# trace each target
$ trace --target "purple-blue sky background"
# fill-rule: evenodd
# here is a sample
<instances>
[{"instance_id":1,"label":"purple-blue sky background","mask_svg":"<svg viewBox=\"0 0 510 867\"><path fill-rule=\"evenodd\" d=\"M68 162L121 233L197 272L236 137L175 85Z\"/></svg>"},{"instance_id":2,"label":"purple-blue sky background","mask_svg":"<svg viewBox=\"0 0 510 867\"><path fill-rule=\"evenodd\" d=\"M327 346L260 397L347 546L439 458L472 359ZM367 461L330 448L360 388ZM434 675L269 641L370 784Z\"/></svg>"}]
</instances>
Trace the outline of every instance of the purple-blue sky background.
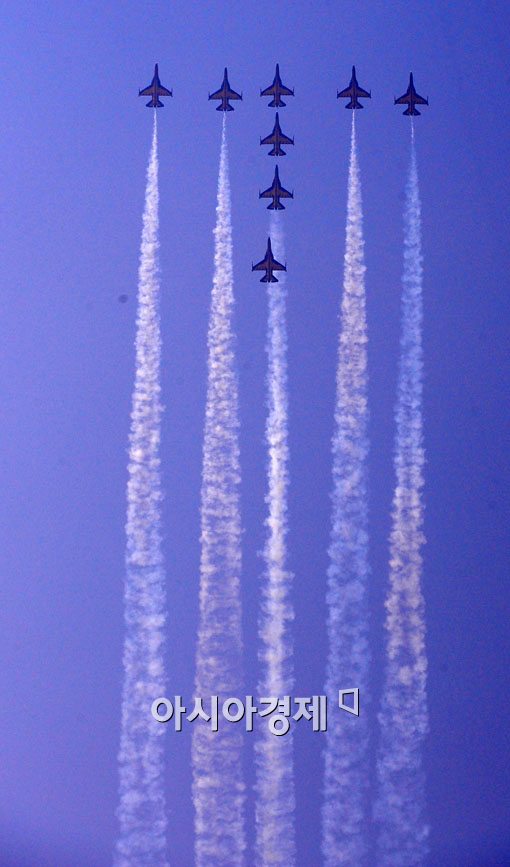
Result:
<instances>
[{"instance_id":1,"label":"purple-blue sky background","mask_svg":"<svg viewBox=\"0 0 510 867\"><path fill-rule=\"evenodd\" d=\"M245 94L229 121L242 432L246 692L256 691L256 627L264 511L265 292L249 267L265 250L269 213L257 196L272 180L275 162L257 142L272 129L273 112L257 94L271 82L278 60L284 82L297 90L281 113L282 127L297 143L279 163L282 183L296 192L284 215L288 263L291 484L289 546L295 578L296 695L322 692L325 661L325 599L336 351L343 255L350 114L336 98L336 88L347 86L352 62L373 98L357 116L365 221L369 338L371 433L370 490L374 683L377 696L383 652L382 624L392 486L393 411L398 351L403 196L411 125L391 100L405 90L411 68L418 91L431 99L416 125L423 210L425 289L426 546L424 588L427 605L431 731L425 752L433 850L429 865L469 867L509 863L510 843L507 815L510 744L507 733L509 633L508 478L508 97L508 8L506 3L262 3L63 3L5 3L0 41L2 191L0 213L1 477L0 738L2 757L0 863L9 867L109 865L114 841L120 704L126 453L132 379L137 260L152 114L137 97L159 60L162 82L175 91L160 112L161 236L164 418L163 447L165 549L168 566L168 694L192 692L198 596L199 499L206 349L221 116L207 100L228 65L231 85ZM296 730L298 845L301 865L320 863L321 738L300 723ZM169 851L173 865L193 863L189 724L186 732L168 736Z\"/></svg>"}]
</instances>

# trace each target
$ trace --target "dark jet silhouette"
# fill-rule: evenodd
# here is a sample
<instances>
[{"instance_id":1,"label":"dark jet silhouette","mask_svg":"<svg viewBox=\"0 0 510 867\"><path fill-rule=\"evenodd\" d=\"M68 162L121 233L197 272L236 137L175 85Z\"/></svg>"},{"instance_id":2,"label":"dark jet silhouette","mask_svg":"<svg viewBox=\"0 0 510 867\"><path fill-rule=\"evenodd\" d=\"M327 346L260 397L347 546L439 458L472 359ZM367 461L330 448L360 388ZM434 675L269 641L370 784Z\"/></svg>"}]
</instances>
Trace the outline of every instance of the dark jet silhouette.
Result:
<instances>
[{"instance_id":1,"label":"dark jet silhouette","mask_svg":"<svg viewBox=\"0 0 510 867\"><path fill-rule=\"evenodd\" d=\"M408 106L406 110L402 113L405 115L417 116L422 113L416 109L415 105L428 105L428 98L426 99L417 94L414 86L413 75L411 72L410 74L409 86L405 94L398 98L394 98L394 104L404 104Z\"/></svg>"},{"instance_id":2,"label":"dark jet silhouette","mask_svg":"<svg viewBox=\"0 0 510 867\"><path fill-rule=\"evenodd\" d=\"M155 66L154 75L151 84L147 87L139 91L139 96L149 96L152 98L146 104L147 107L163 107L163 103L159 99L160 96L171 97L173 96L173 92L162 86L160 82L158 71L158 65L156 62Z\"/></svg>"},{"instance_id":3,"label":"dark jet silhouette","mask_svg":"<svg viewBox=\"0 0 510 867\"><path fill-rule=\"evenodd\" d=\"M260 145L273 145L273 147L268 154L274 156L286 155L286 152L281 148L281 144L294 145L294 140L284 135L280 127L278 111L276 114L275 123L271 134L265 138L260 140Z\"/></svg>"},{"instance_id":4,"label":"dark jet silhouette","mask_svg":"<svg viewBox=\"0 0 510 867\"><path fill-rule=\"evenodd\" d=\"M281 198L289 198L293 199L294 195L281 186L279 175L278 166L276 166L272 186L263 192L259 192L259 198L269 198L273 201L267 206L267 209L276 210L282 210L286 208L280 201Z\"/></svg>"},{"instance_id":5,"label":"dark jet silhouette","mask_svg":"<svg viewBox=\"0 0 510 867\"><path fill-rule=\"evenodd\" d=\"M274 259L271 247L271 241L269 237L265 258L255 265L252 264L252 271L258 270L259 271L266 271L260 282L279 282L277 278L273 276L273 271L277 270L282 271L287 271L286 267Z\"/></svg>"},{"instance_id":6,"label":"dark jet silhouette","mask_svg":"<svg viewBox=\"0 0 510 867\"><path fill-rule=\"evenodd\" d=\"M223 81L220 89L212 94L209 94L209 100L221 100L221 103L216 110L221 111L232 111L235 109L230 104L230 100L242 100L242 94L239 94L231 89L228 79L227 67L225 68Z\"/></svg>"},{"instance_id":7,"label":"dark jet silhouette","mask_svg":"<svg viewBox=\"0 0 510 867\"><path fill-rule=\"evenodd\" d=\"M356 77L355 67L353 65L351 79L348 87L341 91L337 92L337 98L346 98L350 100L346 105L345 108L354 110L355 109L362 109L364 106L359 102L359 98L371 98L371 93L361 88L358 84Z\"/></svg>"},{"instance_id":8,"label":"dark jet silhouette","mask_svg":"<svg viewBox=\"0 0 510 867\"><path fill-rule=\"evenodd\" d=\"M281 95L290 96L294 96L294 90L287 87L281 81L278 64L276 64L276 71L274 79L270 87L260 91L260 96L271 96L274 98L268 103L269 107L283 107L287 104L281 99Z\"/></svg>"}]
</instances>

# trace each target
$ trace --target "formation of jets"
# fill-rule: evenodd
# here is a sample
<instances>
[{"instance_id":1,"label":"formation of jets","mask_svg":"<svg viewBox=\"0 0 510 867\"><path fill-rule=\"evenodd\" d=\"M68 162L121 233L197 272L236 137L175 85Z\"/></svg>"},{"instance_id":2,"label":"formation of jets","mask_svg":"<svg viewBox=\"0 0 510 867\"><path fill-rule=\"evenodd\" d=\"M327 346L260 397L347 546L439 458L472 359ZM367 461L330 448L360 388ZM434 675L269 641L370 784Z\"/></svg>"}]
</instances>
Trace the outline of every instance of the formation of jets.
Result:
<instances>
[{"instance_id":1,"label":"formation of jets","mask_svg":"<svg viewBox=\"0 0 510 867\"><path fill-rule=\"evenodd\" d=\"M360 86L357 80L355 66L352 67L351 79L347 87L337 93L337 98L348 99L345 108L353 110L364 108L359 99L371 99L371 93ZM294 194L283 188L280 179L277 165L271 186L259 194L259 198L270 199L267 208L271 210L285 210L281 199L294 199ZM278 112L276 112L273 130L268 136L260 139L260 144L272 146L267 155L277 157L287 155L281 145L294 145L294 140L283 133L280 125ZM162 85L159 76L158 66L156 62L151 83L146 88L139 90L139 96L150 96L146 106L152 108L161 108L164 104L159 97L173 97L173 92ZM294 90L283 84L280 76L279 65L276 64L275 76L271 85L260 92L261 97L271 97L268 107L281 108L286 106L281 96L294 96ZM229 82L227 68L225 68L223 80L220 88L208 96L209 100L219 100L217 111L234 111L231 101L242 100L242 95L232 89ZM286 266L276 260L273 255L269 237L265 257L252 267L252 271L263 271L264 275L260 282L274 283L279 281L274 275L274 271L287 271ZM402 96L394 99L394 105L407 105L403 115L416 116L422 114L415 106L429 104L428 100L418 94L415 89L412 72L407 90Z\"/></svg>"},{"instance_id":2,"label":"formation of jets","mask_svg":"<svg viewBox=\"0 0 510 867\"><path fill-rule=\"evenodd\" d=\"M272 97L267 107L276 108L282 108L286 105L281 96L294 96L294 90L283 84L280 76L279 65L277 64L273 81L271 85L260 92L261 97ZM260 141L260 145L272 145L268 155L277 157L286 155L286 151L282 149L282 144L293 145L295 140L283 133L280 125L278 111L276 111L274 126L271 133ZM255 265L252 264L252 271L264 271L264 275L259 282L276 283L280 281L274 276L274 271L287 271L286 266L276 260L272 253L271 240L269 236L266 252L263 259ZM259 198L267 198L271 200L267 208L271 210L286 210L281 201L282 198L294 198L294 194L285 189L280 182L278 166L276 166L272 185L264 191L259 193Z\"/></svg>"},{"instance_id":3,"label":"formation of jets","mask_svg":"<svg viewBox=\"0 0 510 867\"><path fill-rule=\"evenodd\" d=\"M349 99L345 107L352 110L364 108L358 100L371 98L371 92L365 90L358 85L355 68L353 65L350 83L344 90L337 92L337 98ZM146 106L153 108L164 107L159 97L173 97L173 92L162 85L159 78L158 65L156 62L152 81L146 88L139 90L139 96L150 96ZM234 111L233 106L229 103L234 100L242 100L242 95L233 90L229 84L227 68L225 68L221 88L208 96L209 100L220 100L217 111ZM394 99L394 104L400 104L407 105L404 115L416 116L422 114L415 106L420 105L429 105L428 100L418 94L414 86L413 74L411 71L408 89L401 97ZM289 88L282 83L279 71L278 63L272 84L267 88L260 91L260 96L272 96L269 107L283 107L287 104L280 97L294 95L294 90ZM281 144L293 145L295 141L283 134L279 124L278 111L272 133L264 139L261 139L261 144L270 144L274 147L268 154L274 156L285 155L285 151L281 148Z\"/></svg>"}]
</instances>

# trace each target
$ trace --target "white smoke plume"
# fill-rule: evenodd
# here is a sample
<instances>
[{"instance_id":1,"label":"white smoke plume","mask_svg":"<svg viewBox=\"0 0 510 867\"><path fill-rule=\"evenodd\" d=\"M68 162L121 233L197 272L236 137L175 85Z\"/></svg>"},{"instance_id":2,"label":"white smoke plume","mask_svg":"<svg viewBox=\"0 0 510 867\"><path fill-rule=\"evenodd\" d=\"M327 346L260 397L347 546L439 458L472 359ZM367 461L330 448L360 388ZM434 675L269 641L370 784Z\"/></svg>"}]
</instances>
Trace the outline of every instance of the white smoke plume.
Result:
<instances>
[{"instance_id":1,"label":"white smoke plume","mask_svg":"<svg viewBox=\"0 0 510 867\"><path fill-rule=\"evenodd\" d=\"M158 264L159 232L158 149L156 112L154 115L152 146L148 168L139 269L135 380L132 401L127 494L125 608L124 674L119 769L120 778L118 816L121 825L114 858L116 867L152 867L156 864L166 865L166 818L164 788L164 750L163 727L155 722L150 713L153 698L165 694L164 641L165 609L165 575L161 544L161 486L159 450L162 407L160 400L161 345L159 307L160 285Z\"/></svg>"},{"instance_id":2,"label":"white smoke plume","mask_svg":"<svg viewBox=\"0 0 510 867\"><path fill-rule=\"evenodd\" d=\"M367 341L364 250L361 193L356 143L355 116L353 111L349 171L344 276L338 361L335 430L332 443L333 463L332 522L329 556L327 604L329 646L326 677L326 690L330 709L326 739L322 840L323 861L327 866L342 865L361 867L367 863L368 847L367 843L369 766L368 747L369 663L367 585L369 579L367 518L367 457L368 453L367 362ZM360 688L360 717L338 710L338 692L340 688Z\"/></svg>"},{"instance_id":3,"label":"white smoke plume","mask_svg":"<svg viewBox=\"0 0 510 867\"><path fill-rule=\"evenodd\" d=\"M426 687L427 663L425 644L424 600L422 594L423 503L422 498L424 459L422 409L423 366L422 357L422 284L421 211L414 134L412 129L411 155L404 216L404 263L402 287L402 315L398 385L396 409L396 436L394 458L396 485L393 499L389 586L386 602L387 657L381 709L379 716L381 732L378 760L378 794L375 813L379 827L377 864L395 867L415 867L424 863L428 852L428 828L426 820L424 773L422 767L422 745L428 726Z\"/></svg>"},{"instance_id":4,"label":"white smoke plume","mask_svg":"<svg viewBox=\"0 0 510 867\"><path fill-rule=\"evenodd\" d=\"M293 575L287 570L287 553L288 427L286 298L285 272L281 272L278 283L267 283L269 307L266 348L268 356L266 441L268 458L267 467L268 491L266 498L269 513L266 519L267 535L263 554L265 563L262 592L262 606L259 624L260 652L262 674L259 686L259 696L278 696L291 695L294 684L292 639L289 633L289 625L294 616L290 595ZM276 736L270 732L266 720L260 720L256 747L256 863L260 865L294 865L296 856L294 818L295 804L292 729L285 735ZM278 214L272 214L270 232L275 258L284 262L284 237Z\"/></svg>"},{"instance_id":5,"label":"white smoke plume","mask_svg":"<svg viewBox=\"0 0 510 867\"><path fill-rule=\"evenodd\" d=\"M234 305L230 192L225 118L224 114L222 136L215 231L215 265L208 334L208 374L201 499L201 544L199 625L196 661L195 694L208 702L211 695L220 695L220 702L229 696L242 697L242 654L240 586L241 558L240 485L238 389L232 323ZM195 855L197 867L215 867L219 865L241 865L245 864L244 791L242 760L243 723L234 724L220 721L219 732L212 732L208 724L199 720L194 723L192 739L193 797L195 812Z\"/></svg>"}]
</instances>

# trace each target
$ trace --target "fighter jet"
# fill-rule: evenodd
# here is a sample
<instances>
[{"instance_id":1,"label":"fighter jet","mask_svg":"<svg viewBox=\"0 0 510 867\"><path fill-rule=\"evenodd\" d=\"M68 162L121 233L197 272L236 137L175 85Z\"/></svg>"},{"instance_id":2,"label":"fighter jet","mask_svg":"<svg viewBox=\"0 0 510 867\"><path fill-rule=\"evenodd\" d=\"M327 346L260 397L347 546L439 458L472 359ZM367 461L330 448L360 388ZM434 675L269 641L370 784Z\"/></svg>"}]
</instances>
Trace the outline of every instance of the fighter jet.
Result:
<instances>
[{"instance_id":1,"label":"fighter jet","mask_svg":"<svg viewBox=\"0 0 510 867\"><path fill-rule=\"evenodd\" d=\"M159 96L172 97L174 93L161 85L158 72L158 65L156 62L153 78L149 86L139 91L139 96L149 96L152 98L146 103L146 107L163 107L163 103L159 100Z\"/></svg>"},{"instance_id":2,"label":"fighter jet","mask_svg":"<svg viewBox=\"0 0 510 867\"><path fill-rule=\"evenodd\" d=\"M286 207L280 202L280 198L294 198L294 195L281 186L279 175L278 166L276 166L272 186L263 192L259 192L259 198L271 198L271 202L267 207L267 209L278 210L282 210Z\"/></svg>"},{"instance_id":3,"label":"fighter jet","mask_svg":"<svg viewBox=\"0 0 510 867\"><path fill-rule=\"evenodd\" d=\"M287 104L281 99L281 95L294 96L294 90L286 87L281 81L278 64L276 64L276 74L270 87L260 91L260 96L271 96L274 98L268 103L269 107L283 107Z\"/></svg>"},{"instance_id":4,"label":"fighter jet","mask_svg":"<svg viewBox=\"0 0 510 867\"><path fill-rule=\"evenodd\" d=\"M346 105L345 108L354 110L355 109L362 109L364 106L359 102L359 98L371 98L371 93L361 88L358 84L356 77L355 67L353 65L351 79L348 87L341 91L337 92L337 98L346 98L350 100Z\"/></svg>"},{"instance_id":5,"label":"fighter jet","mask_svg":"<svg viewBox=\"0 0 510 867\"><path fill-rule=\"evenodd\" d=\"M416 109L415 105L428 105L428 98L426 99L417 94L414 85L412 71L410 74L410 79L408 88L405 94L398 98L394 98L394 104L405 104L409 107L402 113L406 115L416 116L422 113Z\"/></svg>"},{"instance_id":6,"label":"fighter jet","mask_svg":"<svg viewBox=\"0 0 510 867\"><path fill-rule=\"evenodd\" d=\"M265 258L255 265L252 264L252 271L258 270L266 272L259 282L279 282L277 278L273 275L273 271L277 270L282 271L287 271L286 267L274 259L271 247L271 241L269 237Z\"/></svg>"},{"instance_id":7,"label":"fighter jet","mask_svg":"<svg viewBox=\"0 0 510 867\"><path fill-rule=\"evenodd\" d=\"M242 100L242 93L241 95L231 89L228 79L227 67L224 70L224 76L221 88L212 94L209 94L209 100L221 100L221 103L216 110L221 111L232 111L234 110L229 101L232 100Z\"/></svg>"},{"instance_id":8,"label":"fighter jet","mask_svg":"<svg viewBox=\"0 0 510 867\"><path fill-rule=\"evenodd\" d=\"M272 133L265 138L260 140L260 145L273 145L273 148L268 153L268 155L277 156L286 155L286 152L281 148L281 144L294 145L294 140L284 135L280 127L279 120L279 116L277 111L275 121Z\"/></svg>"}]
</instances>

